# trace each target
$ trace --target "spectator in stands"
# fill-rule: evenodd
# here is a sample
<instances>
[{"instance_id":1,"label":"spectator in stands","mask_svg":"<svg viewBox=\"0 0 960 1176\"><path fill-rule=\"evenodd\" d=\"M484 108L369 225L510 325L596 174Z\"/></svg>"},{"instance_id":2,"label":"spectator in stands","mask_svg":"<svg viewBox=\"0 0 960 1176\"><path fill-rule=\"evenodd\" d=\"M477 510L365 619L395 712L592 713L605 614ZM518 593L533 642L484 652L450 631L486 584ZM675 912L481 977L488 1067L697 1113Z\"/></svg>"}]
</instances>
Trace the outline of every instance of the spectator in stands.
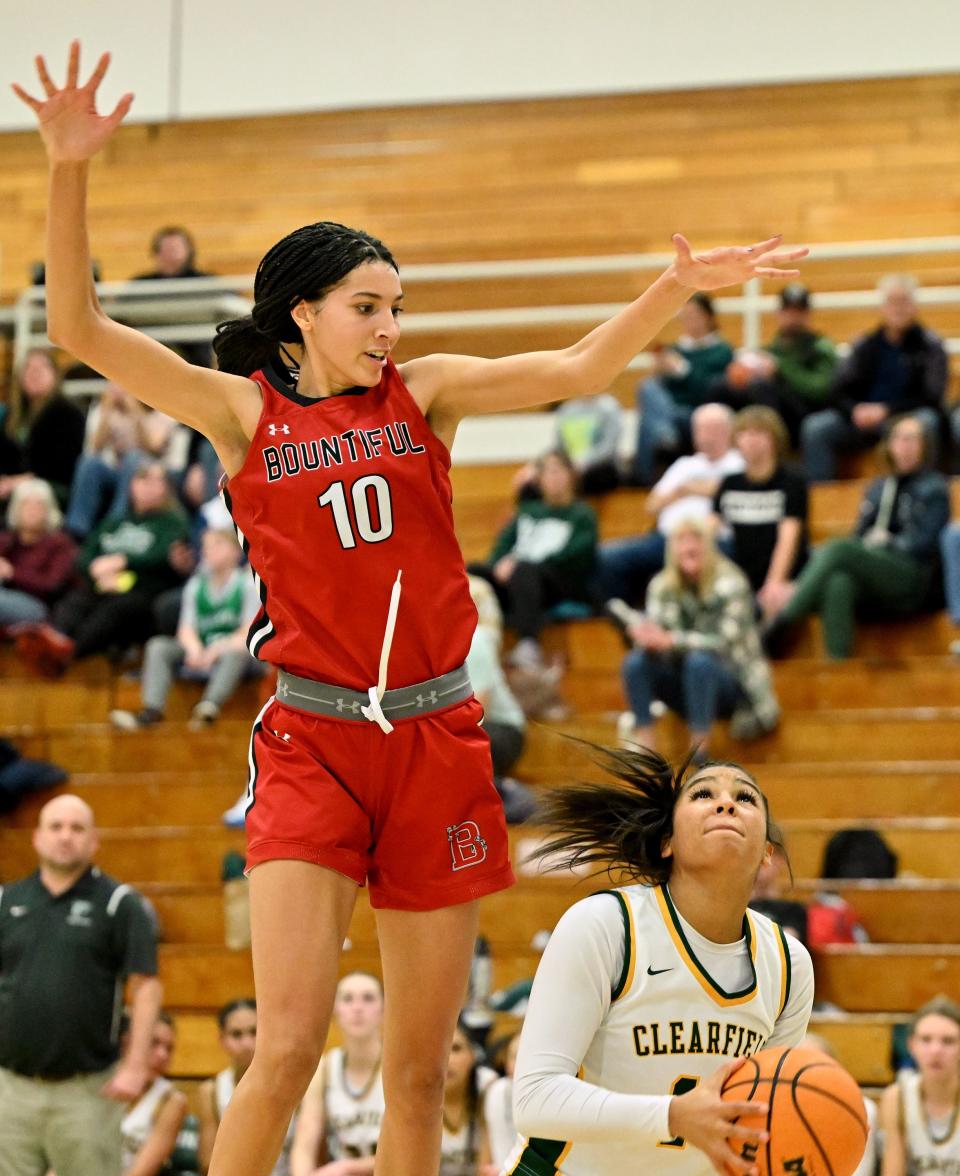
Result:
<instances>
[{"instance_id":1,"label":"spectator in stands","mask_svg":"<svg viewBox=\"0 0 960 1176\"><path fill-rule=\"evenodd\" d=\"M639 426L633 465L633 479L638 484L649 487L656 480L658 455L663 451L673 454L688 449L690 442L690 421L694 409L710 399L709 390L713 381L723 373L733 358L733 350L719 332L711 298L703 293L695 293L679 312L682 333L677 342L654 352L654 375L640 383L637 394Z\"/></svg>"},{"instance_id":2,"label":"spectator in stands","mask_svg":"<svg viewBox=\"0 0 960 1176\"><path fill-rule=\"evenodd\" d=\"M76 549L72 540L61 528L61 512L48 482L31 477L17 482L7 509L7 529L0 532L0 630L22 623L40 623L47 618L50 606L61 596L73 578Z\"/></svg>"},{"instance_id":3,"label":"spectator in stands","mask_svg":"<svg viewBox=\"0 0 960 1176\"><path fill-rule=\"evenodd\" d=\"M148 409L118 386L109 382L87 417L85 449L76 466L66 516L66 527L78 540L83 540L103 517L118 517L127 510L130 479L149 451L146 427Z\"/></svg>"},{"instance_id":4,"label":"spectator in stands","mask_svg":"<svg viewBox=\"0 0 960 1176\"><path fill-rule=\"evenodd\" d=\"M232 530L207 530L202 537L202 568L185 585L176 638L157 634L146 643L142 675L142 706L138 713L118 709L111 712L111 723L122 730L135 730L161 722L175 673L207 682L202 698L193 709L190 726L197 730L216 721L222 709L244 678L260 673L261 664L246 649L247 632L261 605L250 570L240 567L243 553Z\"/></svg>"},{"instance_id":5,"label":"spectator in stands","mask_svg":"<svg viewBox=\"0 0 960 1176\"><path fill-rule=\"evenodd\" d=\"M960 1170L960 1136L956 1130L958 1104L960 1100L960 1006L945 997L937 997L919 1008L911 1019L908 1045L917 1069L900 1071L895 1082L886 1088L881 1098L879 1120L883 1138L882 1176L908 1176L913 1173L945 1173Z\"/></svg>"},{"instance_id":6,"label":"spectator in stands","mask_svg":"<svg viewBox=\"0 0 960 1176\"><path fill-rule=\"evenodd\" d=\"M960 627L960 523L953 523L946 527L941 534L941 553L944 571L944 591L950 619L956 626ZM949 650L953 656L960 656L960 638L951 642Z\"/></svg>"},{"instance_id":7,"label":"spectator in stands","mask_svg":"<svg viewBox=\"0 0 960 1176\"><path fill-rule=\"evenodd\" d=\"M734 421L735 441L745 461L745 471L726 476L714 498L714 510L724 531L732 535L732 558L745 572L765 614L771 615L784 605L790 581L807 559L808 487L803 476L783 462L789 444L787 433L778 413L764 405L741 409Z\"/></svg>"},{"instance_id":8,"label":"spectator in stands","mask_svg":"<svg viewBox=\"0 0 960 1176\"><path fill-rule=\"evenodd\" d=\"M442 1137L439 1176L498 1176L499 1168L491 1164L482 1104L485 1088L481 1052L462 1025L458 1024L452 1042L444 1088Z\"/></svg>"},{"instance_id":9,"label":"spectator in stands","mask_svg":"<svg viewBox=\"0 0 960 1176\"><path fill-rule=\"evenodd\" d=\"M744 457L732 444L733 411L725 405L704 404L695 409L691 418L694 453L677 459L666 471L647 497L644 510L656 519L655 529L641 536L602 544L598 554L598 575L601 595L604 600L619 598L632 605L642 601L649 580L663 565L667 539L674 525L681 519L707 517L711 514L713 499L724 476L744 470Z\"/></svg>"},{"instance_id":10,"label":"spectator in stands","mask_svg":"<svg viewBox=\"0 0 960 1176\"><path fill-rule=\"evenodd\" d=\"M197 1157L175 1156L179 1137L188 1111L187 1099L166 1076L175 1045L176 1033L173 1020L167 1012L160 1012L152 1033L149 1058L150 1075L147 1086L138 1099L130 1104L121 1123L123 1176L177 1176L184 1171L183 1162ZM129 1026L121 1032L121 1042L124 1053L129 1046Z\"/></svg>"},{"instance_id":11,"label":"spectator in stands","mask_svg":"<svg viewBox=\"0 0 960 1176\"><path fill-rule=\"evenodd\" d=\"M728 367L723 378L712 386L711 395L738 410L753 404L767 405L779 413L787 428L793 445L799 441L801 422L811 413L828 405L837 366L837 350L827 337L813 330L810 321L810 293L805 287L792 282L781 290L777 333L763 351L740 353Z\"/></svg>"},{"instance_id":12,"label":"spectator in stands","mask_svg":"<svg viewBox=\"0 0 960 1176\"><path fill-rule=\"evenodd\" d=\"M749 906L781 925L785 932L792 935L808 948L807 927L807 911L803 903L785 897L791 888L792 875L787 857L781 848L775 847L770 857L762 862L754 882L754 887Z\"/></svg>"},{"instance_id":13,"label":"spectator in stands","mask_svg":"<svg viewBox=\"0 0 960 1176\"><path fill-rule=\"evenodd\" d=\"M483 1102L484 1118L492 1163L499 1172L505 1164L516 1143L518 1135L514 1124L512 1103L513 1089L513 1079L520 1036L518 1031L509 1039L504 1052L503 1075L495 1079L486 1089Z\"/></svg>"},{"instance_id":14,"label":"spectator in stands","mask_svg":"<svg viewBox=\"0 0 960 1176\"><path fill-rule=\"evenodd\" d=\"M14 463L0 475L0 501L8 501L18 479L32 475L50 483L61 507L66 505L75 468L83 448L85 421L83 412L63 394L60 374L51 352L37 347L28 351L16 375L9 404L3 418L3 427L7 443L7 460Z\"/></svg>"},{"instance_id":15,"label":"spectator in stands","mask_svg":"<svg viewBox=\"0 0 960 1176\"><path fill-rule=\"evenodd\" d=\"M54 1168L58 1176L116 1176L120 1172L121 1124L125 1104L139 1097L151 1076L149 1062L151 1037L161 1004L161 987L156 975L155 927L139 894L93 867L98 841L91 808L77 796L59 795L43 806L32 841L40 867L27 878L6 884L0 891L0 1152L4 1172L38 1174ZM115 1001L125 982L131 995L130 1046L120 1065Z\"/></svg>"},{"instance_id":16,"label":"spectator in stands","mask_svg":"<svg viewBox=\"0 0 960 1176\"><path fill-rule=\"evenodd\" d=\"M851 656L857 614L866 612L874 618L895 619L913 615L925 607L936 578L941 534L949 519L949 489L943 476L930 468L930 442L921 420L913 414L894 420L883 448L889 474L871 481L865 493L853 536L834 539L820 546L796 582L788 587L783 605L767 629L772 642L782 630L814 612L821 616L827 656L840 660Z\"/></svg>"},{"instance_id":17,"label":"spectator in stands","mask_svg":"<svg viewBox=\"0 0 960 1176\"><path fill-rule=\"evenodd\" d=\"M22 757L17 747L7 739L0 738L0 814L11 813L26 796L58 786L67 780L67 773L61 768L50 762Z\"/></svg>"},{"instance_id":18,"label":"spectator in stands","mask_svg":"<svg viewBox=\"0 0 960 1176\"><path fill-rule=\"evenodd\" d=\"M498 535L487 565L472 565L470 571L489 580L496 590L508 622L521 638L510 656L515 665L542 667L543 659L538 637L548 620L549 607L565 601L587 602L590 598L597 544L597 523L594 509L577 497L576 471L564 452L550 452L537 464L541 499L521 501L516 515Z\"/></svg>"},{"instance_id":19,"label":"spectator in stands","mask_svg":"<svg viewBox=\"0 0 960 1176\"><path fill-rule=\"evenodd\" d=\"M577 473L581 492L587 495L598 495L616 488L621 480L618 455L623 423L623 412L620 404L614 395L608 393L581 397L562 402L554 414L554 448L567 454ZM538 497L536 463L524 468L518 480L521 497Z\"/></svg>"},{"instance_id":20,"label":"spectator in stands","mask_svg":"<svg viewBox=\"0 0 960 1176\"><path fill-rule=\"evenodd\" d=\"M175 278L194 278L210 276L205 272L197 269L195 264L196 256L196 247L193 237L184 226L168 225L162 227L155 232L151 240L150 250L154 265L152 270L136 275L135 280L151 280Z\"/></svg>"},{"instance_id":21,"label":"spectator in stands","mask_svg":"<svg viewBox=\"0 0 960 1176\"><path fill-rule=\"evenodd\" d=\"M807 416L800 433L805 471L812 482L836 479L838 452L868 448L877 443L893 416L909 412L923 423L934 455L940 429L948 376L947 356L941 338L917 321L916 280L902 275L884 277L879 286L882 296L882 323L876 330L858 340L839 370L833 391L835 406Z\"/></svg>"},{"instance_id":22,"label":"spectator in stands","mask_svg":"<svg viewBox=\"0 0 960 1176\"><path fill-rule=\"evenodd\" d=\"M366 972L351 972L338 981L333 1011L342 1044L326 1051L300 1107L290 1159L291 1176L372 1176L385 1106L381 1073L383 998L382 983Z\"/></svg>"},{"instance_id":23,"label":"spectator in stands","mask_svg":"<svg viewBox=\"0 0 960 1176\"><path fill-rule=\"evenodd\" d=\"M779 710L769 666L762 653L750 587L743 573L716 549L710 523L700 518L678 522L669 539L666 568L651 581L646 604L646 615L638 614L627 630L636 647L624 659L622 674L633 723L630 741L653 749L656 745L651 706L658 699L687 720L690 742L704 756L716 718L732 716L731 733L735 738L755 738L774 730L779 721Z\"/></svg>"},{"instance_id":24,"label":"spectator in stands","mask_svg":"<svg viewBox=\"0 0 960 1176\"><path fill-rule=\"evenodd\" d=\"M53 609L52 624L23 626L17 636L17 651L40 672L54 677L63 672L71 660L145 641L153 631L153 604L158 595L179 578L170 562L170 548L187 537L186 521L173 500L163 465L153 460L143 462L130 483L130 511L119 519L106 520L87 538L76 563L83 575L81 584L67 593Z\"/></svg>"},{"instance_id":25,"label":"spectator in stands","mask_svg":"<svg viewBox=\"0 0 960 1176\"><path fill-rule=\"evenodd\" d=\"M493 590L485 580L476 576L469 576L471 595L478 607L479 621L467 657L467 666L474 692L484 709L484 729L490 741L495 785L503 801L507 822L513 824L520 823L531 816L536 806L530 790L509 775L522 754L525 742L525 719L523 709L512 691L501 666L500 653L502 642L502 615Z\"/></svg>"},{"instance_id":26,"label":"spectator in stands","mask_svg":"<svg viewBox=\"0 0 960 1176\"><path fill-rule=\"evenodd\" d=\"M201 1173L207 1173L220 1122L238 1084L252 1062L256 1042L257 1024L256 1002L251 999L245 998L232 1001L221 1008L218 1014L219 1038L221 1046L229 1059L229 1065L214 1077L203 1082L198 1090L197 1099L200 1127L199 1152ZM282 1153L270 1176L290 1176L290 1155L296 1127L295 1115L287 1132Z\"/></svg>"}]
</instances>

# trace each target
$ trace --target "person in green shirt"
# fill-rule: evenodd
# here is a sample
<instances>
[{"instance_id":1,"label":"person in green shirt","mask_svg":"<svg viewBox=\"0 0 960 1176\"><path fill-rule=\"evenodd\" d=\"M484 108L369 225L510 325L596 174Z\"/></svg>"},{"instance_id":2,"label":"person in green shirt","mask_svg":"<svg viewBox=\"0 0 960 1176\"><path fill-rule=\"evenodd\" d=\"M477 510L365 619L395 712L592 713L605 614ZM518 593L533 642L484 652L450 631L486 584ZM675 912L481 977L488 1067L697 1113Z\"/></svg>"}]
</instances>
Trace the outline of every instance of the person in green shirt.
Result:
<instances>
[{"instance_id":1,"label":"person in green shirt","mask_svg":"<svg viewBox=\"0 0 960 1176\"><path fill-rule=\"evenodd\" d=\"M680 452L689 452L691 445L691 420L694 409L714 398L710 393L711 386L724 372L733 359L733 350L717 329L717 321L712 302L708 295L698 291L681 309L678 316L683 333L675 343L654 351L654 375L643 381L636 392L639 417L637 443L632 466L632 478L637 485L650 486L657 480L659 456L665 452L675 456Z\"/></svg>"},{"instance_id":2,"label":"person in green shirt","mask_svg":"<svg viewBox=\"0 0 960 1176\"><path fill-rule=\"evenodd\" d=\"M487 564L472 565L469 570L493 583L508 623L520 638L510 657L514 664L535 668L543 664L538 638L552 606L565 601L589 602L597 547L597 521L594 509L577 497L577 475L569 457L562 450L546 454L538 464L539 499L521 501L516 514L497 536Z\"/></svg>"},{"instance_id":3,"label":"person in green shirt","mask_svg":"<svg viewBox=\"0 0 960 1176\"><path fill-rule=\"evenodd\" d=\"M175 503L163 465L159 461L147 460L133 474L130 486L130 506L126 514L103 522L87 538L76 561L82 582L64 596L54 609L51 625L43 624L22 626L15 640L19 654L46 676L59 676L74 659L147 640L153 631L153 603L157 596L180 581L170 561L171 546L188 540L187 520Z\"/></svg>"},{"instance_id":4,"label":"person in green shirt","mask_svg":"<svg viewBox=\"0 0 960 1176\"><path fill-rule=\"evenodd\" d=\"M723 379L714 385L715 399L737 409L759 404L774 408L786 424L793 446L797 445L803 420L812 412L829 407L838 363L838 356L833 343L810 326L811 302L809 290L798 283L791 283L781 291L777 333L763 351L742 353L729 365Z\"/></svg>"}]
</instances>

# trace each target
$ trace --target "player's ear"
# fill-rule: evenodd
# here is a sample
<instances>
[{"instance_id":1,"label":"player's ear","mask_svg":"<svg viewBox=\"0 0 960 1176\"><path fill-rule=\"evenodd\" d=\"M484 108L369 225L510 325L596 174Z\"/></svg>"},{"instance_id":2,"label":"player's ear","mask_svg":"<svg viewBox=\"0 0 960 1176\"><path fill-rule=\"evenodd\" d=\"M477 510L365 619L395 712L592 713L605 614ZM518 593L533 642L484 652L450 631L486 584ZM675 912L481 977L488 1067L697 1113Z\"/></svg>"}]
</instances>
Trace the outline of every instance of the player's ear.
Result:
<instances>
[{"instance_id":1,"label":"player's ear","mask_svg":"<svg viewBox=\"0 0 960 1176\"><path fill-rule=\"evenodd\" d=\"M661 843L661 857L665 859L672 858L673 854L672 843L672 837L665 837Z\"/></svg>"},{"instance_id":2,"label":"player's ear","mask_svg":"<svg viewBox=\"0 0 960 1176\"><path fill-rule=\"evenodd\" d=\"M312 318L312 308L310 303L302 298L291 310L291 315L301 332L310 329Z\"/></svg>"}]
</instances>

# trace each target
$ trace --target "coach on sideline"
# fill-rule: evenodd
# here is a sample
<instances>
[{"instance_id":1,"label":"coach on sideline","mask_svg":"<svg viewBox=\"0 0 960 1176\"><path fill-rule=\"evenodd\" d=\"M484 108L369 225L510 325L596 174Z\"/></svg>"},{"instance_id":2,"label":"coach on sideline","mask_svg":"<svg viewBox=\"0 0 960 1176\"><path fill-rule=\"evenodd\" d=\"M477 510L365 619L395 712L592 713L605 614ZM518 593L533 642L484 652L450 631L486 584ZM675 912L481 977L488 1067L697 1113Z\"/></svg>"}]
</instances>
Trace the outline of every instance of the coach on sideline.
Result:
<instances>
[{"instance_id":1,"label":"coach on sideline","mask_svg":"<svg viewBox=\"0 0 960 1176\"><path fill-rule=\"evenodd\" d=\"M120 1176L120 1125L126 1103L138 1098L149 1078L148 1052L161 1001L161 987L156 975L156 937L153 922L139 894L99 872L91 863L99 845L91 808L77 796L60 795L42 808L32 842L40 867L27 878L0 887L0 1176L43 1176L51 1168L60 1176ZM130 1049L120 1065L117 1034L126 980L130 981Z\"/></svg>"}]
</instances>

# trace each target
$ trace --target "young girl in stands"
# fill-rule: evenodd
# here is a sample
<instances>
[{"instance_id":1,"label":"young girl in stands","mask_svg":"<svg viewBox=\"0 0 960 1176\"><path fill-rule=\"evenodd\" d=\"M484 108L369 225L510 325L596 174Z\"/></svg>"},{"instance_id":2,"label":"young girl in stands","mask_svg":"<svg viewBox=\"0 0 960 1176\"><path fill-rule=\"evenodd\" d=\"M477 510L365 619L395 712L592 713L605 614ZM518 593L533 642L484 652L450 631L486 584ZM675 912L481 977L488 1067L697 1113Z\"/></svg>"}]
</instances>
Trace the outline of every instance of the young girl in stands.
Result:
<instances>
[{"instance_id":1,"label":"young girl in stands","mask_svg":"<svg viewBox=\"0 0 960 1176\"><path fill-rule=\"evenodd\" d=\"M316 1070L332 1009L341 949L359 886L368 881L376 914L386 993L383 1077L387 1103L376 1169L394 1176L422 1176L438 1163L441 1128L441 1081L472 956L479 897L512 884L504 817L492 782L489 750L463 665L476 620L452 520L448 449L463 416L543 404L603 390L698 288L715 289L759 277L791 277L798 271L776 268L806 251L777 252L780 238L697 254L677 235L675 260L644 294L570 348L491 360L435 354L396 367L389 355L399 336L402 292L396 261L384 245L365 233L325 221L298 229L269 250L257 269L252 316L222 325L217 338L218 372L191 366L152 339L105 316L89 279L86 198L89 161L112 136L134 99L127 93L106 117L96 113L96 94L110 60L104 54L86 84L80 81L78 43L73 43L64 86L54 85L43 58L36 58L43 97L14 88L36 115L51 167L46 264L48 330L57 343L153 406L206 435L230 478L226 493L259 585L263 609L251 633L251 652L280 666L279 689L254 726L247 826L254 967L261 1031L257 1053L226 1113L210 1170L217 1176L265 1176L281 1148L288 1121Z\"/></svg>"},{"instance_id":2,"label":"young girl in stands","mask_svg":"<svg viewBox=\"0 0 960 1176\"><path fill-rule=\"evenodd\" d=\"M654 751L596 751L614 780L559 788L548 797L544 821L554 834L537 853L560 865L589 865L611 870L631 884L588 897L572 906L559 921L538 967L523 1028L514 1081L515 1124L523 1137L505 1171L518 1176L600 1176L632 1172L705 1176L713 1172L756 1173L754 1164L740 1155L742 1144L762 1142L761 1132L736 1123L751 1104L721 1101L720 1089L741 1058L766 1046L798 1044L806 1031L813 1000L813 969L808 951L775 923L746 909L759 868L782 842L757 781L738 764L710 762L691 773L689 756L676 770Z\"/></svg>"},{"instance_id":3,"label":"young girl in stands","mask_svg":"<svg viewBox=\"0 0 960 1176\"><path fill-rule=\"evenodd\" d=\"M881 1176L910 1176L921 1173L950 1173L960 1171L960 1004L939 996L921 1007L911 1019L908 1047L917 1067L915 1071L903 1070L895 1082L884 1091L880 1104L880 1126L883 1137Z\"/></svg>"},{"instance_id":4,"label":"young girl in stands","mask_svg":"<svg viewBox=\"0 0 960 1176\"><path fill-rule=\"evenodd\" d=\"M345 975L337 987L334 1014L343 1044L326 1052L303 1101L298 1119L291 1159L292 1176L366 1176L374 1172L374 1163L384 1110L384 1100L381 1068L382 1054L383 992L379 979L362 971Z\"/></svg>"},{"instance_id":5,"label":"young girl in stands","mask_svg":"<svg viewBox=\"0 0 960 1176\"><path fill-rule=\"evenodd\" d=\"M497 1176L499 1169L491 1164L482 1104L484 1092L495 1076L482 1065L480 1051L463 1026L458 1024L451 1046L444 1089L443 1103L441 1152L439 1176Z\"/></svg>"}]
</instances>

